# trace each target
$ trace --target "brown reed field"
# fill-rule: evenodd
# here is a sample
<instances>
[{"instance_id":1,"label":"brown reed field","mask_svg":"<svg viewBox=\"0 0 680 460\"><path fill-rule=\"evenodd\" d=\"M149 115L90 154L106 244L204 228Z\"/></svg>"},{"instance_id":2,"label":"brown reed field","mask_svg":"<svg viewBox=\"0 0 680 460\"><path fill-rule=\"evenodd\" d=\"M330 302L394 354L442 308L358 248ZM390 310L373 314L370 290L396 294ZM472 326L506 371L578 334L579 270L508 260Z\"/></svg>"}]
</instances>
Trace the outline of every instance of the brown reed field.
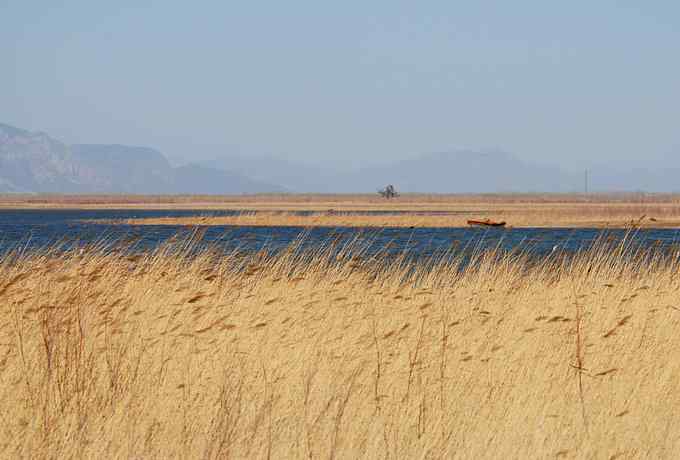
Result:
<instances>
[{"instance_id":1,"label":"brown reed field","mask_svg":"<svg viewBox=\"0 0 680 460\"><path fill-rule=\"evenodd\" d=\"M459 255L451 254L423 261L368 255L358 242L301 250L297 244L279 254L220 254L209 248L196 253L193 241L177 240L149 253L134 254L119 246L102 244L75 250L19 251L2 257L0 264L0 411L2 416L1 457L71 458L676 458L680 452L680 274L679 254L637 250L604 240L574 257L553 257L537 262L519 252L479 251L465 267Z\"/></svg>"},{"instance_id":2,"label":"brown reed field","mask_svg":"<svg viewBox=\"0 0 680 460\"><path fill-rule=\"evenodd\" d=\"M599 207L589 207L579 206L555 208L546 208L533 205L529 208L523 207L481 210L460 208L456 211L447 212L435 211L404 211L393 213L372 213L368 211L336 211L300 213L292 211L243 211L233 215L215 216L198 213L193 216L171 217L153 217L131 218L114 220L106 219L94 220L90 222L132 225L207 226L254 226L277 227L367 227L390 228L459 228L468 226L468 219L488 219L506 222L508 228L551 228L558 227L581 228L680 228L680 208L633 206L618 207L610 205Z\"/></svg>"},{"instance_id":3,"label":"brown reed field","mask_svg":"<svg viewBox=\"0 0 680 460\"><path fill-rule=\"evenodd\" d=\"M636 226L652 228L680 228L680 195L665 194L619 193L615 194L514 194L446 195L406 194L389 201L374 195L337 195L297 194L221 196L153 196L117 195L0 195L0 209L188 209L197 211L196 217L137 219L120 222L138 225L232 225L277 226L414 227L466 227L468 219L504 220L512 227L588 227L603 228ZM227 210L240 212L236 216L205 217L201 211ZM301 216L300 210L309 214Z\"/></svg>"}]
</instances>

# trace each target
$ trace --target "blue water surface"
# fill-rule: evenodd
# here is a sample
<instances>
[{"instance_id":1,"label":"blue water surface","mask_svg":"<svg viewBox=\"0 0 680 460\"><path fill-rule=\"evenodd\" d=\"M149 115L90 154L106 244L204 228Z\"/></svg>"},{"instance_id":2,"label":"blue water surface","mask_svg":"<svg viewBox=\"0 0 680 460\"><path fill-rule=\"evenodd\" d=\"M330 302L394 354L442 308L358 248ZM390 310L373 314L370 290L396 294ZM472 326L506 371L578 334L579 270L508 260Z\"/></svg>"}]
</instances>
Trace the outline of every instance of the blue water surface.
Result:
<instances>
[{"instance_id":1,"label":"blue water surface","mask_svg":"<svg viewBox=\"0 0 680 460\"><path fill-rule=\"evenodd\" d=\"M499 246L507 250L523 250L537 255L550 254L556 250L574 252L590 246L602 233L602 229L544 228L513 228L509 229L477 228L356 228L339 227L331 228L216 226L206 228L200 244L229 251L237 248L244 251L279 250L302 238L306 247L325 245L334 240L347 241L355 239L366 244L370 251L393 253L407 252L419 256L429 256L451 248L476 249ZM192 210L0 210L0 253L20 247L28 251L65 243L81 245L101 241L134 241L134 248L141 251L155 248L178 234L187 234L190 230L185 226L144 226L111 224L110 220L152 217L209 216L234 214L238 211ZM632 233L620 230L607 230L608 238L621 239L625 237L640 246L670 247L679 242L680 231L673 229L642 229ZM102 224L91 221L102 219Z\"/></svg>"}]
</instances>

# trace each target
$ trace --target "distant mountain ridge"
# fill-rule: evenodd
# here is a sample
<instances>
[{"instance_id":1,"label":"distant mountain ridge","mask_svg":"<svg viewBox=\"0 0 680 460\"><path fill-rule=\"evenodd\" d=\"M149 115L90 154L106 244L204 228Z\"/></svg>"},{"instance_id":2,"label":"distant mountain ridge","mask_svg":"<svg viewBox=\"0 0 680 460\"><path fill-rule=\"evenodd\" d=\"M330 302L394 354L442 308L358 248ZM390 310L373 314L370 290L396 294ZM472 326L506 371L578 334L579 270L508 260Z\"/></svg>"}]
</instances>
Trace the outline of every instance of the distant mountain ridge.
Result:
<instances>
[{"instance_id":1,"label":"distant mountain ridge","mask_svg":"<svg viewBox=\"0 0 680 460\"><path fill-rule=\"evenodd\" d=\"M367 167L359 164L345 171L314 166L269 156L220 156L207 161L174 167L161 152L152 148L110 144L85 144L67 145L42 132L31 132L0 123L0 193L117 193L140 194L226 194L300 192L323 193L373 193L387 184L394 184L400 193L473 193L582 192L584 186L582 173L567 172L557 167L526 162L511 154L500 151L454 150L417 156L413 158ZM604 165L590 171L590 190L599 192L622 191L673 192L680 190L680 169L671 157L663 163L665 167L655 170L643 167Z\"/></svg>"},{"instance_id":2,"label":"distant mountain ridge","mask_svg":"<svg viewBox=\"0 0 680 460\"><path fill-rule=\"evenodd\" d=\"M163 154L153 148L120 145L80 144L69 146L41 132L31 132L0 123L0 192L9 193L118 193L141 194L235 194L285 191L283 187L254 180L242 175L225 170L209 168L201 165L189 165L173 168Z\"/></svg>"},{"instance_id":3,"label":"distant mountain ridge","mask_svg":"<svg viewBox=\"0 0 680 460\"><path fill-rule=\"evenodd\" d=\"M447 152L433 153L382 165L337 172L330 172L323 169L268 157L253 157L249 158L229 156L214 159L204 164L217 168L228 168L262 181L275 182L294 192L343 193L371 193L389 183L394 184L399 191L407 193L472 193L501 192L576 192L582 185L581 179L556 167L535 165L523 161L508 153L497 151L454 150Z\"/></svg>"},{"instance_id":4,"label":"distant mountain ridge","mask_svg":"<svg viewBox=\"0 0 680 460\"><path fill-rule=\"evenodd\" d=\"M509 153L496 150L471 150L459 149L420 155L412 158L369 167L357 167L344 171L330 171L322 168L269 157L224 156L213 159L204 163L215 168L224 168L265 181L279 184L294 192L339 193L372 193L389 183L394 184L399 191L406 193L581 193L584 189L584 172L567 171L555 166L538 164L525 161ZM680 192L680 151L676 156L657 163L660 167L652 168L645 164L595 165L589 169L589 190L593 192Z\"/></svg>"},{"instance_id":5,"label":"distant mountain ridge","mask_svg":"<svg viewBox=\"0 0 680 460\"><path fill-rule=\"evenodd\" d=\"M330 193L334 193L339 191L335 185L342 180L343 173L271 156L222 156L200 163L211 168L226 170L231 170L256 180L278 184L293 192Z\"/></svg>"},{"instance_id":6,"label":"distant mountain ridge","mask_svg":"<svg viewBox=\"0 0 680 460\"><path fill-rule=\"evenodd\" d=\"M431 193L546 192L573 192L575 184L571 176L556 167L540 166L525 162L506 152L491 151L455 150L422 155L411 159L399 161L388 165L369 168L352 174L347 179L367 190L374 184L394 184L403 192Z\"/></svg>"}]
</instances>

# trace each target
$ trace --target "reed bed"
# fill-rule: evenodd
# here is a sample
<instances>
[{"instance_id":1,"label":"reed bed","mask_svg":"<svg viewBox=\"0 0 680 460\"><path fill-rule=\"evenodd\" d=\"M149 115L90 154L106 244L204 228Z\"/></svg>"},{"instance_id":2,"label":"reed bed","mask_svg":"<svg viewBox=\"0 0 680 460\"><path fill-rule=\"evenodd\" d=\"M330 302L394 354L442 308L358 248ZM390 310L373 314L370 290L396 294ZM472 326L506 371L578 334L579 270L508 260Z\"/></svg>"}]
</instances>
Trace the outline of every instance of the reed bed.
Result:
<instances>
[{"instance_id":1,"label":"reed bed","mask_svg":"<svg viewBox=\"0 0 680 460\"><path fill-rule=\"evenodd\" d=\"M363 209L314 211L300 209L296 211L284 210L275 211L267 210L237 212L232 215L217 216L199 212L193 216L171 217L146 217L115 220L101 220L92 222L132 225L209 226L326 227L433 228L459 228L468 226L468 219L489 219L497 221L506 221L509 227L551 228L556 227L585 228L627 228L633 226L640 228L680 228L680 206L619 204L597 205L590 204L566 205L540 205L535 203L531 205L507 205L496 207L489 205L482 209L477 206L461 205L455 210L399 210L367 210Z\"/></svg>"},{"instance_id":2,"label":"reed bed","mask_svg":"<svg viewBox=\"0 0 680 460\"><path fill-rule=\"evenodd\" d=\"M13 208L42 207L57 208L131 208L184 207L195 208L200 205L208 207L236 209L243 207L250 208L254 206L260 208L274 207L280 209L291 206L297 209L301 207L308 209L323 209L329 206L339 209L345 206L356 206L376 208L380 209L405 206L415 208L432 206L441 207L463 204L590 204L661 204L676 205L680 204L680 193L619 192L615 193L495 193L473 194L447 194L403 193L395 200L386 200L375 193L365 194L338 194L296 193L228 195L139 195L117 194L0 194L0 207Z\"/></svg>"},{"instance_id":3,"label":"reed bed","mask_svg":"<svg viewBox=\"0 0 680 460\"><path fill-rule=\"evenodd\" d=\"M303 251L299 242L279 253L222 253L179 239L153 251L136 254L120 246L103 244L77 249L6 253L0 261L0 453L1 457L86 458L452 458L674 458L680 453L680 303L679 254L634 248L605 240L572 257L556 256L537 260L521 252L475 251L466 259L454 252L424 261L367 254L359 242L335 243Z\"/></svg>"},{"instance_id":4,"label":"reed bed","mask_svg":"<svg viewBox=\"0 0 680 460\"><path fill-rule=\"evenodd\" d=\"M387 200L375 194L271 194L231 196L109 195L0 195L0 209L117 209L194 210L198 214L194 217L139 219L118 222L140 225L211 225L383 227L466 227L468 219L506 220L511 227L628 227L634 223L639 226L653 228L680 228L680 194L611 193L606 194L440 194L404 194L395 199ZM213 210L238 211L240 215L205 218L206 212ZM376 211L388 214L370 215Z\"/></svg>"}]
</instances>

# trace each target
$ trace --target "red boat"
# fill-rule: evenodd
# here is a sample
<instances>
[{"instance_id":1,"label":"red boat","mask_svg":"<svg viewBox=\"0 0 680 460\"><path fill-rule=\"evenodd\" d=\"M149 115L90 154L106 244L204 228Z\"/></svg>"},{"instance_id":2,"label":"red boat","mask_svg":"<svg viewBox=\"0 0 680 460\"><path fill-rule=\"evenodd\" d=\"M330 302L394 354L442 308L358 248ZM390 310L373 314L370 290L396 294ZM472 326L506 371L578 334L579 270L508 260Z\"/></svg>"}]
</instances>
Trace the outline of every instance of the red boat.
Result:
<instances>
[{"instance_id":1,"label":"red boat","mask_svg":"<svg viewBox=\"0 0 680 460\"><path fill-rule=\"evenodd\" d=\"M483 220L469 220L467 221L468 225L475 226L480 226L499 227L503 227L507 224L506 223L505 221L498 222L492 221L490 219L487 219Z\"/></svg>"}]
</instances>

